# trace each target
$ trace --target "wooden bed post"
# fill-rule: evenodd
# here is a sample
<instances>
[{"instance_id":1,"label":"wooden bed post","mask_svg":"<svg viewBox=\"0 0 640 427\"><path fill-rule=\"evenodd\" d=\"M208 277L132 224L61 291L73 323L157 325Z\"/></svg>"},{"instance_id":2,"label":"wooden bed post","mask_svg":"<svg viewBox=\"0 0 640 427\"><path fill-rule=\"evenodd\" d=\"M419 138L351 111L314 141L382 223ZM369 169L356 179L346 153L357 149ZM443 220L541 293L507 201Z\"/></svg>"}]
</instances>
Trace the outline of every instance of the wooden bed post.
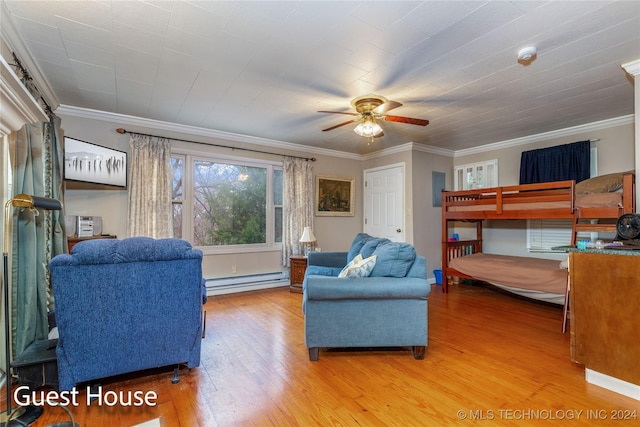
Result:
<instances>
[{"instance_id":1,"label":"wooden bed post","mask_svg":"<svg viewBox=\"0 0 640 427\"><path fill-rule=\"evenodd\" d=\"M442 226L441 245L442 257L441 261L442 271L442 292L447 294L448 290L448 278L447 274L448 258L447 244L448 240L448 221L446 217L446 192L444 191L440 194L442 194Z\"/></svg>"}]
</instances>

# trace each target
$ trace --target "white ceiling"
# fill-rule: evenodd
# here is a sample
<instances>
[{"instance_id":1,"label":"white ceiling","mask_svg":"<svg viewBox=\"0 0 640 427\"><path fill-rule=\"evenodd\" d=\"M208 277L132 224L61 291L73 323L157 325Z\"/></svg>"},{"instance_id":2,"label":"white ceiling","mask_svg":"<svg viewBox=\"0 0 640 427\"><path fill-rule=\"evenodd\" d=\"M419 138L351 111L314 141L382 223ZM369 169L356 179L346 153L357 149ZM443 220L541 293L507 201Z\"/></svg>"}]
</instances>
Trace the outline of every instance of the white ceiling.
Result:
<instances>
[{"instance_id":1,"label":"white ceiling","mask_svg":"<svg viewBox=\"0 0 640 427\"><path fill-rule=\"evenodd\" d=\"M640 58L640 1L130 1L6 1L6 11L60 104L103 111L361 154L412 142L454 151L633 114L633 82L620 65ZM351 111L351 99L371 92L405 104L389 113L430 120L428 127L382 121L385 136L372 142L353 133L354 123L326 133L321 130L349 119L347 115L319 114L316 110ZM538 57L527 66L517 62L517 50L530 44L538 47Z\"/></svg>"}]
</instances>

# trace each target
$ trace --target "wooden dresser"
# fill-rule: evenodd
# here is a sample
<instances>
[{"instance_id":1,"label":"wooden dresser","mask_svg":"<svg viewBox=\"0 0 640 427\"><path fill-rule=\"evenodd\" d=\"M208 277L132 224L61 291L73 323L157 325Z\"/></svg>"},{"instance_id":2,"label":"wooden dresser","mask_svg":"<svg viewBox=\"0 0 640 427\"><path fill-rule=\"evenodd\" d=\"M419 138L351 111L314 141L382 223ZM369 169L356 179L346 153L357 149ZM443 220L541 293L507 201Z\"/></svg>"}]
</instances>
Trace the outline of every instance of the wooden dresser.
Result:
<instances>
[{"instance_id":1,"label":"wooden dresser","mask_svg":"<svg viewBox=\"0 0 640 427\"><path fill-rule=\"evenodd\" d=\"M640 391L640 318L638 311L640 304L640 251L618 250L587 250L570 252L569 256L570 282L570 309L571 355L573 361L584 365L586 369L637 385Z\"/></svg>"}]
</instances>

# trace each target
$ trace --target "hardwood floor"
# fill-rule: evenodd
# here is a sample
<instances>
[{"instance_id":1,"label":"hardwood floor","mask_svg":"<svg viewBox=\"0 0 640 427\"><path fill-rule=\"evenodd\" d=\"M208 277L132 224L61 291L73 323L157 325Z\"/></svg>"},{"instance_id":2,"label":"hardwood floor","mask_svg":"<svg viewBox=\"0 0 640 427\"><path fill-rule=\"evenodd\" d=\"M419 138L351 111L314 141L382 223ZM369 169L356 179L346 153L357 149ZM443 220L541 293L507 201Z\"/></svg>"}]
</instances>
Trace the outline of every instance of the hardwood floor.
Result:
<instances>
[{"instance_id":1,"label":"hardwood floor","mask_svg":"<svg viewBox=\"0 0 640 427\"><path fill-rule=\"evenodd\" d=\"M319 362L309 362L304 340L301 294L289 293L288 288L211 297L207 304L207 336L203 342L201 366L193 370L182 369L180 383L171 385L172 371L168 370L103 384L103 392L154 391L157 395L157 406L87 405L84 390L80 394L78 406L69 406L80 426L131 426L158 417L162 426L385 426L512 425L633 426L640 422L640 402L584 382L584 369L570 362L569 334L561 334L562 308L520 299L483 286L454 285L446 296L434 284L429 302L429 345L424 360L414 360L409 349L365 351L321 351ZM43 415L33 425L38 427L69 419L61 408L45 406ZM637 419L615 420L616 415L634 415Z\"/></svg>"}]
</instances>

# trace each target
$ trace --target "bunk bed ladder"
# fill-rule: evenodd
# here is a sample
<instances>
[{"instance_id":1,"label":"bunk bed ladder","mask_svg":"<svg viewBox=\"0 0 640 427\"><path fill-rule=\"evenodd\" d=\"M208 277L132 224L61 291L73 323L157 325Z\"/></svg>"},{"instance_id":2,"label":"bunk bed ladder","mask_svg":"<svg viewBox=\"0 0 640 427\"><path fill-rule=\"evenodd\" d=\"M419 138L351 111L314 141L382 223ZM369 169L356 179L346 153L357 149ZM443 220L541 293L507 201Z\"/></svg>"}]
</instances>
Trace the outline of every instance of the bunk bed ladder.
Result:
<instances>
[{"instance_id":1,"label":"bunk bed ladder","mask_svg":"<svg viewBox=\"0 0 640 427\"><path fill-rule=\"evenodd\" d=\"M615 222L611 223L593 223L579 222L582 220L591 220L586 218L581 218L579 212L577 212L574 220L573 225L571 245L573 246L577 244L577 237L578 233L585 232L610 233L616 233L616 226Z\"/></svg>"}]
</instances>

